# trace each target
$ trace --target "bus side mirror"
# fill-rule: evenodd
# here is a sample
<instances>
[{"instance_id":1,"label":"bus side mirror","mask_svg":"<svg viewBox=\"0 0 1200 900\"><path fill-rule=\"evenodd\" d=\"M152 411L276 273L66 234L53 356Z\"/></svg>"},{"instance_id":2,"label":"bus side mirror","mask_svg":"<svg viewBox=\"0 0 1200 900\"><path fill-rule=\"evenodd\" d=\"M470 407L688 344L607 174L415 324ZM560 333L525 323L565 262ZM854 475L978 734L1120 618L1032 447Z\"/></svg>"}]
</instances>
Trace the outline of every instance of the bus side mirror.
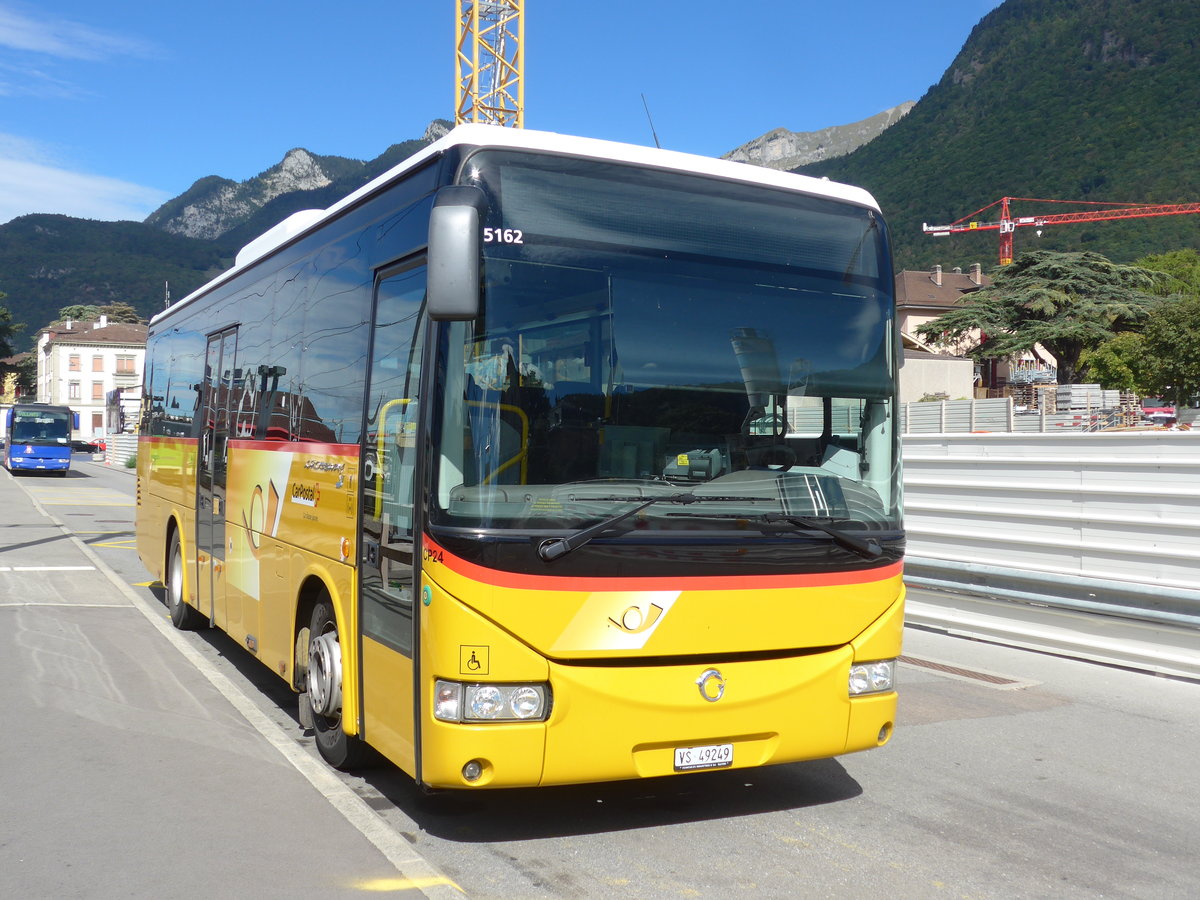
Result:
<instances>
[{"instance_id":1,"label":"bus side mirror","mask_svg":"<svg viewBox=\"0 0 1200 900\"><path fill-rule=\"evenodd\" d=\"M480 277L482 257L482 223L487 204L483 191L474 186L452 185L441 188L437 195L430 216L428 250L427 311L432 320L471 320L480 313Z\"/></svg>"}]
</instances>

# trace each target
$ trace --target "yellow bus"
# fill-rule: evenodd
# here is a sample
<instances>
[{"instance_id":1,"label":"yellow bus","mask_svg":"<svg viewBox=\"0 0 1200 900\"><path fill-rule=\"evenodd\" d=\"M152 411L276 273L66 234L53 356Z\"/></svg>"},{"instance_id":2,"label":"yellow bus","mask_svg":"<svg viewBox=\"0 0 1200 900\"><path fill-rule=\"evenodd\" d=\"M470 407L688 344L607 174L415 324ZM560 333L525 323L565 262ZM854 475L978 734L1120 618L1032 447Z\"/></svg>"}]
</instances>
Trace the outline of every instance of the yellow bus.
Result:
<instances>
[{"instance_id":1,"label":"yellow bus","mask_svg":"<svg viewBox=\"0 0 1200 900\"><path fill-rule=\"evenodd\" d=\"M903 549L896 399L899 346L886 225L872 196L854 187L720 160L555 134L465 125L327 209L297 213L244 248L231 269L151 320L138 457L137 540L143 563L162 581L175 625L220 627L298 692L302 719L330 765L352 768L369 745L428 788L533 786L648 777L821 758L885 745L893 730L903 611Z\"/></svg>"}]
</instances>

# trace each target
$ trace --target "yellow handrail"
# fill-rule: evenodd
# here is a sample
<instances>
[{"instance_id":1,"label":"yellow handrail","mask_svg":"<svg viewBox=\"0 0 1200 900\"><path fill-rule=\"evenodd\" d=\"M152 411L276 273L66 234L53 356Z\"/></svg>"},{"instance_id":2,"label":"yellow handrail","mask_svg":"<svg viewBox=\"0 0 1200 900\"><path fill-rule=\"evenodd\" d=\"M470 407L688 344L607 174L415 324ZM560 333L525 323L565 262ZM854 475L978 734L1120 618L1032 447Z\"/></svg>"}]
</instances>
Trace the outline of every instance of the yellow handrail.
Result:
<instances>
[{"instance_id":1,"label":"yellow handrail","mask_svg":"<svg viewBox=\"0 0 1200 900\"><path fill-rule=\"evenodd\" d=\"M484 479L483 484L492 483L493 479L512 466L520 462L521 466L520 483L527 484L528 437L530 429L528 415L518 407L506 404L491 404L485 401L468 401L467 405L481 408L495 406L499 409L515 413L521 419L521 448L518 453L498 467Z\"/></svg>"},{"instance_id":2,"label":"yellow handrail","mask_svg":"<svg viewBox=\"0 0 1200 900\"><path fill-rule=\"evenodd\" d=\"M382 518L382 504L383 500L382 483L384 471L383 463L385 451L384 446L387 430L386 426L388 414L392 407L399 405L405 406L412 402L411 398L396 398L385 403L381 409L380 418L380 425L377 435L377 449L375 483L375 504L373 514L376 519Z\"/></svg>"}]
</instances>

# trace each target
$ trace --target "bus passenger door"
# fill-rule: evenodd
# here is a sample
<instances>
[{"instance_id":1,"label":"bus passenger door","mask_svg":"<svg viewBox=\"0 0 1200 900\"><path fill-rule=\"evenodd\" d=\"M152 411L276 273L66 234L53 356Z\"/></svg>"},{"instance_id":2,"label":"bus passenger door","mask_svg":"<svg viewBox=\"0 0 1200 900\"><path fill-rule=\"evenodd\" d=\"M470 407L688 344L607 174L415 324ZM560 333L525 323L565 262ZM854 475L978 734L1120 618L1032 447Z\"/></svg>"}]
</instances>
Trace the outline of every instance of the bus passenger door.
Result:
<instances>
[{"instance_id":1,"label":"bus passenger door","mask_svg":"<svg viewBox=\"0 0 1200 900\"><path fill-rule=\"evenodd\" d=\"M204 381L202 387L200 419L202 425L197 473L197 606L215 626L225 627L227 620L224 585L227 449L229 430L229 409L232 393L236 338L235 328L208 337Z\"/></svg>"},{"instance_id":2,"label":"bus passenger door","mask_svg":"<svg viewBox=\"0 0 1200 900\"><path fill-rule=\"evenodd\" d=\"M363 726L369 742L411 771L414 749L412 700L414 603L414 506L421 353L420 326L426 271L423 265L414 264L384 273L376 283L375 313L367 391L367 423L362 454L362 507L359 555L363 681Z\"/></svg>"}]
</instances>

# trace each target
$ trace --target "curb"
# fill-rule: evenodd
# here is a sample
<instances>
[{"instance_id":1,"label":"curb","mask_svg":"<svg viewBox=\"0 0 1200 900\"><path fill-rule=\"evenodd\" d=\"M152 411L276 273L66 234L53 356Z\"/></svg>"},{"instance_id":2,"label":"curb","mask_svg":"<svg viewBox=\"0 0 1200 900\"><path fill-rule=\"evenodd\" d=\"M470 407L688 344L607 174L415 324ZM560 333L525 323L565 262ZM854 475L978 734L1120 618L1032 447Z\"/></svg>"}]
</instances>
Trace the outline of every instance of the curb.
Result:
<instances>
[{"instance_id":1,"label":"curb","mask_svg":"<svg viewBox=\"0 0 1200 900\"><path fill-rule=\"evenodd\" d=\"M381 819L367 803L345 784L322 762L315 759L278 725L261 712L247 694L192 647L186 639L168 623L165 610L137 593L64 523L47 511L25 487L12 479L37 511L60 530L133 607L137 609L316 790L395 867L400 877L387 885L387 890L412 891L432 900L460 900L467 895L460 887L416 851L410 843ZM417 832L421 827L396 807L396 815L403 816L405 829Z\"/></svg>"}]
</instances>

